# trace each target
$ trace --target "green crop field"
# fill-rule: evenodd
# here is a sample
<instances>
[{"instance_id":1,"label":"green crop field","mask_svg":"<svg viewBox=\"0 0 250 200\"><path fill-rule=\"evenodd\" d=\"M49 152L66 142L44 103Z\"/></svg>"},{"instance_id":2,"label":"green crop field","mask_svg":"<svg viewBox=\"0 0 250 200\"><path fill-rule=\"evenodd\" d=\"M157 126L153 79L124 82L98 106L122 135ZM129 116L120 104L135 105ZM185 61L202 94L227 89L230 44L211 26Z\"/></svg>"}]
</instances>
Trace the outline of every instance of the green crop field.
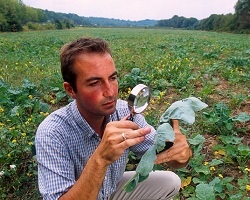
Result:
<instances>
[{"instance_id":1,"label":"green crop field","mask_svg":"<svg viewBox=\"0 0 250 200\"><path fill-rule=\"evenodd\" d=\"M70 101L63 89L60 71L59 53L62 46L66 43L83 36L100 37L108 41L110 45L119 75L120 98L126 99L131 88L140 82L150 86L152 93L150 105L144 113L149 123L156 127L161 114L174 102L192 96L199 98L209 106L197 114L195 124L191 125L181 124L183 133L186 134L193 151L194 155L187 167L174 171L182 178L182 189L177 199L212 199L250 199L250 165L249 161L250 153L250 115L250 36L232 34L209 32L167 29L100 28L77 28L79 29L12 33L0 33L0 42L0 138L0 199L36 199L40 198L37 185L37 166L35 157L34 138L37 126L50 112L66 104ZM135 169L139 159L130 154L127 170ZM156 167L164 170L169 168L164 164Z\"/></svg>"}]
</instances>

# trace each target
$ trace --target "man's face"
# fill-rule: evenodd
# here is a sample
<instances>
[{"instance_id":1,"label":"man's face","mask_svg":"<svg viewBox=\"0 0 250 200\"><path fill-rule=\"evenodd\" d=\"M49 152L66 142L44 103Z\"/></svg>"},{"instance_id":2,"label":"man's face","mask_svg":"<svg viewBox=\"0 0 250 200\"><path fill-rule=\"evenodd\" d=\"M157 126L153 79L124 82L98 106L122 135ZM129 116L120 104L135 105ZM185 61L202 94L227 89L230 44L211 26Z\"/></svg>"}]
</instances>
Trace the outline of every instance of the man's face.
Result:
<instances>
[{"instance_id":1,"label":"man's face","mask_svg":"<svg viewBox=\"0 0 250 200\"><path fill-rule=\"evenodd\" d=\"M104 54L88 53L90 54L79 55L74 65L76 74L76 82L77 92L73 92L73 95L70 95L76 100L78 108L80 112L87 120L103 118L103 117L111 114L115 111L116 103L118 95L118 87L117 74L114 62L110 54L106 53Z\"/></svg>"}]
</instances>

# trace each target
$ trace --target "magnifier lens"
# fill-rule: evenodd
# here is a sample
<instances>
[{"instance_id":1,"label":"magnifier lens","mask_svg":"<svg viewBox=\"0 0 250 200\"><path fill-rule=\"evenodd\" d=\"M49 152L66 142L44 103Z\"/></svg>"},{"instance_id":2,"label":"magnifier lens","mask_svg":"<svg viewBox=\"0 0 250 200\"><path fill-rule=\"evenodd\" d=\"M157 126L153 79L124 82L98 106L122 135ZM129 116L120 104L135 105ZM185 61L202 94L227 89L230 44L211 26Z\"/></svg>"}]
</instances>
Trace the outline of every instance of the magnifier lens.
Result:
<instances>
[{"instance_id":1,"label":"magnifier lens","mask_svg":"<svg viewBox=\"0 0 250 200\"><path fill-rule=\"evenodd\" d=\"M150 97L150 90L146 85L142 84L139 84L133 88L128 98L128 105L131 112L132 116L137 113L141 113L144 109L145 110L149 103Z\"/></svg>"},{"instance_id":2,"label":"magnifier lens","mask_svg":"<svg viewBox=\"0 0 250 200\"><path fill-rule=\"evenodd\" d=\"M134 102L134 109L135 113L140 113L144 110L145 110L148 105L149 101L149 98L150 92L148 87L144 88L137 94L137 95Z\"/></svg>"}]
</instances>

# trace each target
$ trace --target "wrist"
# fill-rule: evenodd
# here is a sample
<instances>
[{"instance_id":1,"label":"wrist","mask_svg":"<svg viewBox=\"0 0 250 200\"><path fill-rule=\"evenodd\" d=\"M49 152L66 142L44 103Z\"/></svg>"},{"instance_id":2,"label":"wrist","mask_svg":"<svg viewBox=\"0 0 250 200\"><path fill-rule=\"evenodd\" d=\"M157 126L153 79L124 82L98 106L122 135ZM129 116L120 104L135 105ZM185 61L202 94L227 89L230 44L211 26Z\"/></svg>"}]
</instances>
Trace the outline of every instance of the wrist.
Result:
<instances>
[{"instance_id":1,"label":"wrist","mask_svg":"<svg viewBox=\"0 0 250 200\"><path fill-rule=\"evenodd\" d=\"M92 155L90 159L94 162L97 167L98 165L98 168L103 169L109 168L107 167L112 163L110 162L101 156L100 157L99 153L95 153L95 151L93 155Z\"/></svg>"}]
</instances>

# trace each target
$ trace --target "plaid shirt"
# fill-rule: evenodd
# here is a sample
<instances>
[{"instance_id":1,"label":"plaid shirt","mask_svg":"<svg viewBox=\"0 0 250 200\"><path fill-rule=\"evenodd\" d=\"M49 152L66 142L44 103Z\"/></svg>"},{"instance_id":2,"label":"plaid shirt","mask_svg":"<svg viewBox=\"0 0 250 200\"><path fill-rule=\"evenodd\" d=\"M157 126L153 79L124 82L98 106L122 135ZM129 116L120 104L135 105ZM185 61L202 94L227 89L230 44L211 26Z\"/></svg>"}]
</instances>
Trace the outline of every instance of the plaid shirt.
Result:
<instances>
[{"instance_id":1,"label":"plaid shirt","mask_svg":"<svg viewBox=\"0 0 250 200\"><path fill-rule=\"evenodd\" d=\"M80 176L84 167L95 150L101 141L101 139L80 114L77 108L75 100L68 105L52 113L42 122L38 128L35 141L38 165L38 177L39 189L44 199L57 199L71 188ZM120 158L109 166L107 171L101 188L99 192L98 199L106 199L116 190L116 186L123 174L125 170L128 154L130 150L140 156L152 145L155 132L154 128L151 127L152 130L150 134L146 136L146 140L144 142L131 147L124 152ZM108 117L107 122L112 121L117 121L123 118L129 114L128 106L126 102L121 100L117 101L116 111ZM136 123L141 127L149 126L142 115L135 115L134 122Z\"/></svg>"}]
</instances>

